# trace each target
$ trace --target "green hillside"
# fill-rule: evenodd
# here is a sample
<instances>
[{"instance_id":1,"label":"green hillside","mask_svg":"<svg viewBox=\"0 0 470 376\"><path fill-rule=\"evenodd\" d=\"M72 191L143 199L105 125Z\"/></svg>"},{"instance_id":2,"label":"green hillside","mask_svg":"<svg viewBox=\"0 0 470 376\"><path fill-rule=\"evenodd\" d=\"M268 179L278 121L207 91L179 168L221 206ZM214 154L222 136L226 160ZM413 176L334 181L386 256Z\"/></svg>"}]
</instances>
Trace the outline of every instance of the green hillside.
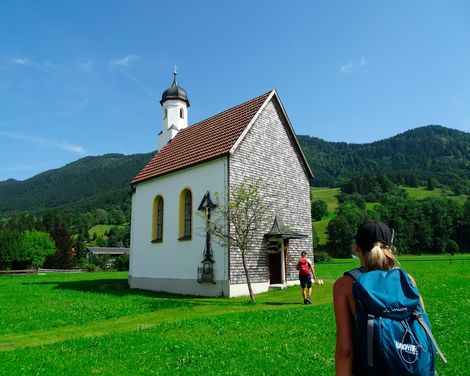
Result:
<instances>
[{"instance_id":1,"label":"green hillside","mask_svg":"<svg viewBox=\"0 0 470 376\"><path fill-rule=\"evenodd\" d=\"M428 126L411 130L388 139L367 144L351 144L325 141L314 137L299 136L299 141L315 175L313 186L339 187L347 178L358 175L384 174L396 183L411 186L425 185L427 180L432 179L432 183L436 186L459 194L463 193L470 194L470 133L463 132L439 126ZM50 170L23 181L9 180L0 182L0 215L22 212L38 213L52 208L78 215L102 209L109 211L115 209L127 216L121 222L129 221L130 195L129 182L151 158L153 153L128 155L116 154L82 158L61 168ZM328 198L329 211L333 212L336 204L332 198ZM314 199L321 198L322 191L314 191ZM325 192L327 197L331 193Z\"/></svg>"},{"instance_id":2,"label":"green hillside","mask_svg":"<svg viewBox=\"0 0 470 376\"><path fill-rule=\"evenodd\" d=\"M319 244L326 244L327 240L327 227L330 220L336 216L336 210L338 206L338 197L340 193L340 188L315 187L311 187L311 193L312 201L322 200L326 202L328 210L328 215L324 217L319 221L313 221L312 225L318 237Z\"/></svg>"},{"instance_id":3,"label":"green hillside","mask_svg":"<svg viewBox=\"0 0 470 376\"><path fill-rule=\"evenodd\" d=\"M313 221L312 224L317 234L320 245L325 245L327 242L327 230L328 224L332 219L336 217L336 211L339 205L338 198L340 194L340 188L312 187L311 190L312 201L322 200L327 203L329 214L321 219L320 221ZM408 196L415 199L420 200L428 198L440 198L453 200L462 205L466 202L469 196L463 195L459 195L457 196L448 191L440 189L428 190L424 187L415 188L402 186L401 188L405 190ZM376 205L381 205L376 202L366 202L366 209L371 210Z\"/></svg>"},{"instance_id":4,"label":"green hillside","mask_svg":"<svg viewBox=\"0 0 470 376\"><path fill-rule=\"evenodd\" d=\"M470 193L470 133L464 132L435 125L417 128L387 139L366 144L351 144L340 142L327 142L316 137L304 136L298 136L303 150L316 177L314 181L314 186L340 186L341 181L345 178L361 174L371 175L384 174L399 184L404 183L408 185L416 180L424 184L431 178L443 185L450 187L456 193Z\"/></svg>"},{"instance_id":5,"label":"green hillside","mask_svg":"<svg viewBox=\"0 0 470 376\"><path fill-rule=\"evenodd\" d=\"M24 181L8 180L0 183L0 213L17 212L35 212L53 208L68 211L74 211L85 212L94 210L98 208L109 208L115 206L125 209L130 206L130 181L143 166L150 160L152 153L125 156L121 154L107 154L102 156L82 158L61 168L47 171Z\"/></svg>"},{"instance_id":6,"label":"green hillside","mask_svg":"<svg viewBox=\"0 0 470 376\"><path fill-rule=\"evenodd\" d=\"M337 196L341 193L339 188L316 187L315 187L311 188L312 201L322 200L326 202L329 212L333 212L336 211L338 204L338 200Z\"/></svg>"},{"instance_id":7,"label":"green hillside","mask_svg":"<svg viewBox=\"0 0 470 376\"><path fill-rule=\"evenodd\" d=\"M402 186L402 188L406 191L410 198L414 198L420 200L428 197L441 198L447 198L455 201L463 205L467 199L468 196L463 194L459 195L455 195L448 191L449 190L444 190L439 188L435 188L432 192L424 187L416 187L418 188Z\"/></svg>"}]
</instances>

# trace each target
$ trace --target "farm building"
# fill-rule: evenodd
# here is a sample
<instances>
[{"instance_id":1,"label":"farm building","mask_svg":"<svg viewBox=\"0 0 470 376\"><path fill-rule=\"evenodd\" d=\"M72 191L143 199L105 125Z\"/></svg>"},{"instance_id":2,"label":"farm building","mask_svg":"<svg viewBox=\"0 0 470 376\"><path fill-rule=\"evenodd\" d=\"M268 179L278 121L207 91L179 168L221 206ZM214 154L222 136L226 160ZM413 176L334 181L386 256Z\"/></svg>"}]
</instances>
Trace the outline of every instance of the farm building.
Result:
<instances>
[{"instance_id":1,"label":"farm building","mask_svg":"<svg viewBox=\"0 0 470 376\"><path fill-rule=\"evenodd\" d=\"M210 255L207 251L204 216L197 215L198 209L205 208L216 193L227 199L225 192L249 179L261 179L264 183L260 189L261 197L277 197L264 221L264 227L257 236L247 260L253 289L257 293L266 291L272 286L285 286L298 283L298 276L295 266L302 250L312 254L309 182L313 175L300 147L283 105L276 91L272 90L188 127L188 109L190 104L186 91L178 85L175 71L172 86L164 91L161 99L163 126L158 136L158 151L133 180L130 265L129 282L131 288L207 296L239 296L248 294L246 279L242 264L240 251L232 245L223 246L213 241L209 243Z\"/></svg>"},{"instance_id":2,"label":"farm building","mask_svg":"<svg viewBox=\"0 0 470 376\"><path fill-rule=\"evenodd\" d=\"M116 247L87 247L87 258L91 257L92 256L98 256L96 257L105 256L116 257L125 254L129 255L130 251L130 248Z\"/></svg>"}]
</instances>

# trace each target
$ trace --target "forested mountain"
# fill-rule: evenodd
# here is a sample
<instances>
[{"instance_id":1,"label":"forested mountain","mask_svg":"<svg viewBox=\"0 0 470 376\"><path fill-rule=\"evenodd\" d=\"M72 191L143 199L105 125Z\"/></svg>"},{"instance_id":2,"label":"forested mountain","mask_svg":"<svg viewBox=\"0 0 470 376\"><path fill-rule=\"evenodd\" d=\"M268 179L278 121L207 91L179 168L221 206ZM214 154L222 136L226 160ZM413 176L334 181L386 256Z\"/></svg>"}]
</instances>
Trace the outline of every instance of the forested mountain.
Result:
<instances>
[{"instance_id":1,"label":"forested mountain","mask_svg":"<svg viewBox=\"0 0 470 376\"><path fill-rule=\"evenodd\" d=\"M129 210L130 200L130 188L129 183L136 174L152 157L153 153L128 155L116 154L107 154L102 156L82 158L61 168L50 170L23 181L9 180L0 182L0 213L18 212L36 212L54 208L66 211L90 212L99 208L106 209L116 207L125 212Z\"/></svg>"},{"instance_id":2,"label":"forested mountain","mask_svg":"<svg viewBox=\"0 0 470 376\"><path fill-rule=\"evenodd\" d=\"M314 186L338 186L344 178L365 174L370 175L384 174L396 182L406 184L419 182L425 184L428 179L433 179L438 183L449 187L456 193L470 193L470 133L464 132L435 125L431 125L410 130L388 139L366 144L350 144L339 142L328 142L314 137L304 136L299 136L300 143L315 175Z\"/></svg>"},{"instance_id":3,"label":"forested mountain","mask_svg":"<svg viewBox=\"0 0 470 376\"><path fill-rule=\"evenodd\" d=\"M325 141L314 137L299 136L300 143L315 175L313 184L319 186L338 186L347 178L358 175L371 174L384 174L396 182L412 184L417 182L426 183L426 179L433 179L435 183L448 186L457 193L470 193L470 133L463 132L439 126L427 126L408 131L391 138L367 144L351 144ZM76 214L90 212L101 209L117 208L128 217L130 204L130 189L129 182L150 159L153 153L131 155L111 154L95 157L86 157L60 168L45 172L23 181L7 180L0 183L0 215L15 212L37 212L55 208Z\"/></svg>"}]
</instances>

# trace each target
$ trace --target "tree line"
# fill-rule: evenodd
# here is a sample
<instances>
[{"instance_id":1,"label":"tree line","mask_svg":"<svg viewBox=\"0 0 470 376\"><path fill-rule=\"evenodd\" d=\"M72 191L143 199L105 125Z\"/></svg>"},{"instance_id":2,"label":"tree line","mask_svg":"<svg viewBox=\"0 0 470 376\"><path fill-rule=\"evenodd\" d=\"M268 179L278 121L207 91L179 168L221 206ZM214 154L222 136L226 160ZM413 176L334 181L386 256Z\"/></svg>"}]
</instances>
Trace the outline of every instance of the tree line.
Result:
<instances>
[{"instance_id":1,"label":"tree line","mask_svg":"<svg viewBox=\"0 0 470 376\"><path fill-rule=\"evenodd\" d=\"M112 227L103 236L89 235L90 225L86 222L81 222L67 214L53 210L49 210L41 216L27 214L13 215L0 225L0 270L33 268L37 269L41 267L59 269L106 267L109 259L105 257L92 259L87 258L87 246L110 247L129 247L130 239L130 228L128 224ZM122 267L129 262L122 257Z\"/></svg>"},{"instance_id":2,"label":"tree line","mask_svg":"<svg viewBox=\"0 0 470 376\"><path fill-rule=\"evenodd\" d=\"M342 185L344 181L358 175L368 174L372 175L383 174L395 183L411 186L427 185L431 179L436 186L441 186L451 190L456 194L470 194L470 133L464 132L435 125L431 125L414 129L384 140L366 144L350 144L342 142L328 142L315 137L303 136L298 137L305 155L316 176L312 184L316 186L335 187Z\"/></svg>"},{"instance_id":3,"label":"tree line","mask_svg":"<svg viewBox=\"0 0 470 376\"><path fill-rule=\"evenodd\" d=\"M327 249L333 257L351 257L352 251L352 240L359 224L367 220L379 220L388 224L396 232L394 244L399 254L431 254L463 252L470 252L470 198L463 205L450 198L438 198L430 197L420 200L409 197L406 192L384 176L360 176L346 181L341 188L340 203L336 217L329 222L327 231L328 239ZM376 202L373 206L367 206L366 202ZM315 204L312 208L320 208L319 204ZM318 216L317 212L311 214Z\"/></svg>"},{"instance_id":4,"label":"tree line","mask_svg":"<svg viewBox=\"0 0 470 376\"><path fill-rule=\"evenodd\" d=\"M375 175L382 174L396 184L404 184L412 187L420 185L430 185L451 190L456 194L470 194L470 133L434 125L414 129L384 140L365 144L350 144L343 142L328 142L311 136L298 136L299 142L311 168L315 173L315 178L311 183L316 186L337 187L355 176L364 174ZM87 222L88 227L95 223L122 223L130 221L131 195L130 182L152 157L153 153L128 155L114 154L82 158L61 168L47 171L24 181L7 180L0 183L0 215L9 216L15 213L27 212L40 216L48 209L55 209L69 214L75 222ZM102 210L108 214L104 216Z\"/></svg>"}]
</instances>

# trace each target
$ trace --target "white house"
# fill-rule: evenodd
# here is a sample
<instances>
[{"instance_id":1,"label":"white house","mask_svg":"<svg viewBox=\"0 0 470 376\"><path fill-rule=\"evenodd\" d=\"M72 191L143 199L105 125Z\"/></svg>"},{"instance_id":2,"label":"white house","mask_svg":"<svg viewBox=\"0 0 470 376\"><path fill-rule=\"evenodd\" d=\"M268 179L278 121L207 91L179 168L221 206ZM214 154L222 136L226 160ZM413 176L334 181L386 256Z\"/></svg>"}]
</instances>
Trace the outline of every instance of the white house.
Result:
<instances>
[{"instance_id":1,"label":"white house","mask_svg":"<svg viewBox=\"0 0 470 376\"><path fill-rule=\"evenodd\" d=\"M262 196L277 197L263 231L259 233L254 248L256 252L250 253L248 261L254 292L266 292L271 285L284 286L297 283L298 275L295 266L302 250L312 253L309 181L313 176L277 92L273 90L188 127L188 109L190 105L186 91L178 85L175 72L172 86L164 91L160 102L163 109L163 128L159 134L157 153L133 180L131 239L129 282L132 288L207 296L240 296L248 293L239 250L232 246L223 247L213 241L206 244L204 217L196 214L217 192L222 194L229 188L249 178L263 179Z\"/></svg>"}]
</instances>

